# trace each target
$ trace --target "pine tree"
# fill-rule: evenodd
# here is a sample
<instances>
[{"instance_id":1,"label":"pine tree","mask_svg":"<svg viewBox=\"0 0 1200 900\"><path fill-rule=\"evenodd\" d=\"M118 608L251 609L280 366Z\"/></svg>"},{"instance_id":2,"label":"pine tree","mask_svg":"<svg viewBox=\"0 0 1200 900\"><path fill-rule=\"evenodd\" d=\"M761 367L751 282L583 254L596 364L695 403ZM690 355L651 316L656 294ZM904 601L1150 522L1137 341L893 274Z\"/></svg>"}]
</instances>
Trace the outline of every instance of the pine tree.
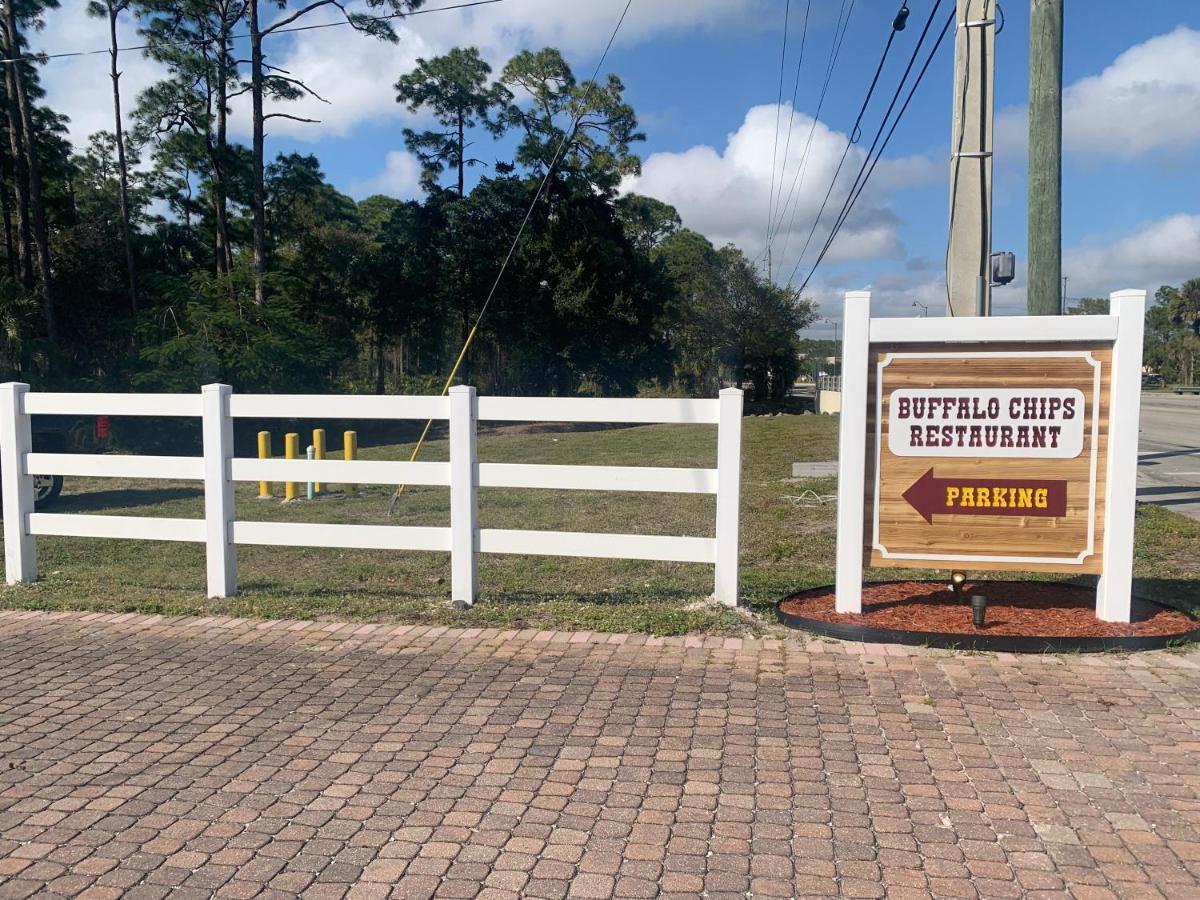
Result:
<instances>
[{"instance_id":1,"label":"pine tree","mask_svg":"<svg viewBox=\"0 0 1200 900\"><path fill-rule=\"evenodd\" d=\"M20 159L16 184L23 182L24 196L20 202L23 207L27 204L28 213L23 231L27 231L26 248L32 242L33 264L37 274L37 290L43 302L47 336L53 342L58 334L48 228L40 162L37 147L36 125L29 83L31 76L27 62L23 58L24 47L23 28L41 28L43 12L58 6L58 0L29 0L18 10L16 4L9 0L3 3L3 14L0 20L0 34L6 59L6 78L9 123L14 158Z\"/></svg>"},{"instance_id":2,"label":"pine tree","mask_svg":"<svg viewBox=\"0 0 1200 900\"><path fill-rule=\"evenodd\" d=\"M233 245L229 220L230 178L236 155L227 138L229 100L248 89L241 82L238 63L233 54L232 38L247 12L247 0L141 0L138 11L143 20L149 56L169 66L171 77L149 88L140 98L138 114L142 124L143 138L174 132L190 134L201 143L208 174L208 191L213 217L215 271L219 274L229 273L233 266Z\"/></svg>"},{"instance_id":3,"label":"pine tree","mask_svg":"<svg viewBox=\"0 0 1200 900\"><path fill-rule=\"evenodd\" d=\"M468 132L481 125L494 135L502 133L504 125L494 113L511 100L511 94L500 84L486 84L492 69L480 56L476 48L455 48L445 55L428 60L418 58L416 69L396 82L397 100L415 114L425 109L431 112L441 129L418 132L407 127L404 131L406 147L421 160L424 182L431 187L443 171L450 170L457 173L457 192L460 199L465 193L465 168L482 163L480 159L468 157Z\"/></svg>"},{"instance_id":4,"label":"pine tree","mask_svg":"<svg viewBox=\"0 0 1200 900\"><path fill-rule=\"evenodd\" d=\"M122 234L125 251L130 306L131 312L136 313L138 308L136 267L132 239L129 205L128 169L126 156L124 123L122 117L118 61L119 50L117 35L117 28L120 15L129 9L131 0L91 0L87 8L90 15L108 19L110 46L109 50L114 112L114 132L118 166L120 211Z\"/></svg>"},{"instance_id":5,"label":"pine tree","mask_svg":"<svg viewBox=\"0 0 1200 900\"><path fill-rule=\"evenodd\" d=\"M251 59L250 91L252 102L252 175L253 263L256 303L265 303L264 277L267 271L267 232L264 146L266 120L273 118L287 118L304 122L316 121L278 111L264 112L264 99L268 96L276 100L294 100L306 93L319 97L310 87L267 64L263 43L265 38L285 30L313 12L331 7L340 11L349 25L359 31L376 38L396 42L397 38L390 20L421 6L425 0L364 0L369 13L349 12L341 0L313 0L264 27L260 15L260 0L247 0ZM288 5L287 0L265 0L266 4L284 10Z\"/></svg>"}]
</instances>

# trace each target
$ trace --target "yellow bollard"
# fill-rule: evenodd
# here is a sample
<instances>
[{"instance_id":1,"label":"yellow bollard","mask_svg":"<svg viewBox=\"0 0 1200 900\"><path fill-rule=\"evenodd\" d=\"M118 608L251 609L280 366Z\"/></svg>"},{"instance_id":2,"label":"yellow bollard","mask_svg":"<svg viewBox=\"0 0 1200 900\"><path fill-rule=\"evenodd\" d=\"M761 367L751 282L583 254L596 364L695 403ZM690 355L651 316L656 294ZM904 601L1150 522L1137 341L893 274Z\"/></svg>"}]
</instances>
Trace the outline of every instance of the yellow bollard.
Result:
<instances>
[{"instance_id":1,"label":"yellow bollard","mask_svg":"<svg viewBox=\"0 0 1200 900\"><path fill-rule=\"evenodd\" d=\"M344 454L345 461L354 461L357 457L357 435L356 431L349 430L344 432L343 440ZM358 484L348 484L343 486L347 493L357 493L358 489Z\"/></svg>"},{"instance_id":2,"label":"yellow bollard","mask_svg":"<svg viewBox=\"0 0 1200 900\"><path fill-rule=\"evenodd\" d=\"M291 460L299 458L299 438L298 433L288 433L285 437L285 458ZM285 483L285 501L293 501L297 499L297 483L290 481Z\"/></svg>"},{"instance_id":3,"label":"yellow bollard","mask_svg":"<svg viewBox=\"0 0 1200 900\"><path fill-rule=\"evenodd\" d=\"M272 459L271 436L269 431L260 431L258 434L258 459L263 460ZM267 481L259 481L259 499L273 499L273 486L271 482Z\"/></svg>"},{"instance_id":4,"label":"yellow bollard","mask_svg":"<svg viewBox=\"0 0 1200 900\"><path fill-rule=\"evenodd\" d=\"M313 429L313 435L312 444L314 451L314 460L324 460L326 448L326 434L324 429ZM319 482L314 482L314 494L319 496L322 492L322 484Z\"/></svg>"}]
</instances>

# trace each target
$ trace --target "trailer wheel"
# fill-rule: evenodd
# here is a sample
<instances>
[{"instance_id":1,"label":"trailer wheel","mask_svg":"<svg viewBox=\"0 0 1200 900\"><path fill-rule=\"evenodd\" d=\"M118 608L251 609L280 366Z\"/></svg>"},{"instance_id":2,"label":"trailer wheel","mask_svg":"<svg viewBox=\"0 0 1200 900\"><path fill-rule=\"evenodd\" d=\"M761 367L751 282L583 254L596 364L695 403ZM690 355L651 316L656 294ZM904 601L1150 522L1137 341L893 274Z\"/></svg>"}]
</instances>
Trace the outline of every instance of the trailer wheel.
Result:
<instances>
[{"instance_id":1,"label":"trailer wheel","mask_svg":"<svg viewBox=\"0 0 1200 900\"><path fill-rule=\"evenodd\" d=\"M62 475L34 475L35 508L42 508L54 502L62 492L64 481Z\"/></svg>"}]
</instances>

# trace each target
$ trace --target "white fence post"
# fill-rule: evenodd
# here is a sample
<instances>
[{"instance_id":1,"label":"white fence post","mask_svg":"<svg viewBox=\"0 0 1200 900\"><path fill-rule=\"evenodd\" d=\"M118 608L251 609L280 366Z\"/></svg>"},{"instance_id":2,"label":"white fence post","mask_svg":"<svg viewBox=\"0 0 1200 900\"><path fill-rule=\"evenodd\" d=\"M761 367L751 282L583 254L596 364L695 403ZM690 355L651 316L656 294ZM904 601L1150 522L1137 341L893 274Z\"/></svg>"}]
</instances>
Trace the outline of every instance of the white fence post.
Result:
<instances>
[{"instance_id":1,"label":"white fence post","mask_svg":"<svg viewBox=\"0 0 1200 900\"><path fill-rule=\"evenodd\" d=\"M714 596L718 602L732 607L737 605L739 588L739 535L741 452L743 392L735 387L720 390L719 401L717 478L717 498L716 502Z\"/></svg>"},{"instance_id":2,"label":"white fence post","mask_svg":"<svg viewBox=\"0 0 1200 900\"><path fill-rule=\"evenodd\" d=\"M477 423L478 407L475 387L461 385L450 388L449 442L451 503L451 574L452 602L458 609L473 606L478 590L478 564L479 536L476 499L478 478L477 447Z\"/></svg>"},{"instance_id":3,"label":"white fence post","mask_svg":"<svg viewBox=\"0 0 1200 900\"><path fill-rule=\"evenodd\" d=\"M233 455L233 423L229 409L230 385L210 384L202 387L202 431L203 443L207 593L210 598L223 598L235 595L237 577L236 548L232 541L232 526L234 519L234 494L229 463Z\"/></svg>"},{"instance_id":4,"label":"white fence post","mask_svg":"<svg viewBox=\"0 0 1200 900\"><path fill-rule=\"evenodd\" d=\"M838 613L861 613L864 540L865 476L867 425L870 307L870 292L847 292L844 302L841 402L839 431L836 584L835 608Z\"/></svg>"},{"instance_id":5,"label":"white fence post","mask_svg":"<svg viewBox=\"0 0 1200 900\"><path fill-rule=\"evenodd\" d=\"M10 584L37 581L36 538L29 533L28 515L34 511L35 492L32 478L25 474L25 455L32 450L31 427L30 416L24 411L24 399L29 390L29 384L11 382L0 385L0 483L2 487L6 582Z\"/></svg>"},{"instance_id":6,"label":"white fence post","mask_svg":"<svg viewBox=\"0 0 1200 900\"><path fill-rule=\"evenodd\" d=\"M1108 438L1107 476L1102 571L1097 587L1097 618L1107 621L1129 622L1131 617L1134 533L1144 322L1146 291L1126 290L1110 294L1110 314L1118 317L1117 337L1113 349Z\"/></svg>"}]
</instances>

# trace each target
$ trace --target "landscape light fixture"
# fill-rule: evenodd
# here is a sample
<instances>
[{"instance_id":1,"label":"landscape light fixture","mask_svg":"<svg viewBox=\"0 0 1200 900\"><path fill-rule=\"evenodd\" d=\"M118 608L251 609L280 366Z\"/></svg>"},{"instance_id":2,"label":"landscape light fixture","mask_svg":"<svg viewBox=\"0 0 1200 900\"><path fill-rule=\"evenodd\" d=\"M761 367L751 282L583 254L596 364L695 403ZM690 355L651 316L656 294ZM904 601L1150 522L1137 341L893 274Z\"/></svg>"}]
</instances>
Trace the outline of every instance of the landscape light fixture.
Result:
<instances>
[{"instance_id":1,"label":"landscape light fixture","mask_svg":"<svg viewBox=\"0 0 1200 900\"><path fill-rule=\"evenodd\" d=\"M961 597L966 577L965 573L958 571L954 571L951 575L951 589L956 596Z\"/></svg>"},{"instance_id":2,"label":"landscape light fixture","mask_svg":"<svg viewBox=\"0 0 1200 900\"><path fill-rule=\"evenodd\" d=\"M975 628L980 629L985 626L985 621L987 605L987 598L983 595L971 595L970 600L973 624Z\"/></svg>"}]
</instances>

